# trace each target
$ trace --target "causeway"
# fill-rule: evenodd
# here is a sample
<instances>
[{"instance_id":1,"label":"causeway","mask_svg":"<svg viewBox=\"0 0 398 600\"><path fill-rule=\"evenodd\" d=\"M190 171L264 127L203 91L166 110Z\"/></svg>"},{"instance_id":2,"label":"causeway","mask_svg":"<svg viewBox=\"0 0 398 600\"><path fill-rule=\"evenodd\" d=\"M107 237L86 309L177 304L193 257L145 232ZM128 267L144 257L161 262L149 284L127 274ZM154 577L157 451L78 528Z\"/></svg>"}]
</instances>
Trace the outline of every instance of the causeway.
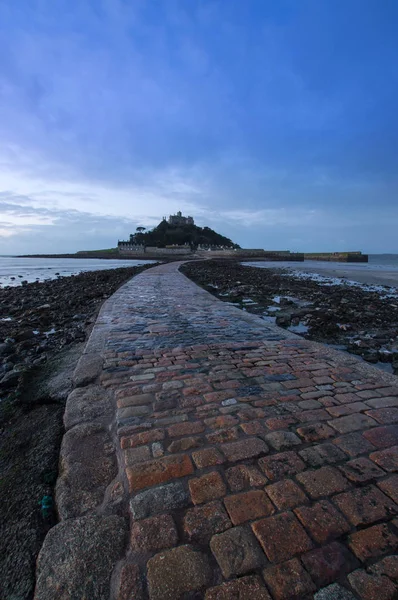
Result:
<instances>
[{"instance_id":1,"label":"causeway","mask_svg":"<svg viewBox=\"0 0 398 600\"><path fill-rule=\"evenodd\" d=\"M297 337L217 299L191 282L178 270L180 263L169 263L149 269L130 280L104 304L74 375L75 390L68 397L56 495L59 523L49 531L38 559L35 600L310 600L392 600L398 597L398 380L352 357Z\"/></svg>"}]
</instances>

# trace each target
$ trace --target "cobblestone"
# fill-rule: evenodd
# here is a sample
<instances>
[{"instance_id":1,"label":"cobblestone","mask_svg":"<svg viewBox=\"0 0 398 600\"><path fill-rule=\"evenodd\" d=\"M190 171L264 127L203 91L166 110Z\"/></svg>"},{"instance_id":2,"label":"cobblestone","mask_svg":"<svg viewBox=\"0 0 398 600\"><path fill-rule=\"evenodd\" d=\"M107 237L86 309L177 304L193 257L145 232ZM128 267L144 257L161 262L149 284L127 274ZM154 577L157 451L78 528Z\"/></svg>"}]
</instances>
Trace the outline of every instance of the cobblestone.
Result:
<instances>
[{"instance_id":1,"label":"cobblestone","mask_svg":"<svg viewBox=\"0 0 398 600\"><path fill-rule=\"evenodd\" d=\"M263 577L273 596L277 600L287 600L305 598L312 592L316 591L316 587L310 576L297 559L293 559L279 565L271 566L263 570Z\"/></svg>"},{"instance_id":2,"label":"cobblestone","mask_svg":"<svg viewBox=\"0 0 398 600\"><path fill-rule=\"evenodd\" d=\"M218 563L225 578L228 578L234 575L241 575L265 565L265 557L253 534L248 530L239 526L212 537L210 544L211 549Z\"/></svg>"},{"instance_id":3,"label":"cobblestone","mask_svg":"<svg viewBox=\"0 0 398 600\"><path fill-rule=\"evenodd\" d=\"M322 500L310 506L302 506L294 511L296 515L315 541L321 545L344 534L350 531L351 527L344 517L337 511L329 501Z\"/></svg>"},{"instance_id":4,"label":"cobblestone","mask_svg":"<svg viewBox=\"0 0 398 600\"><path fill-rule=\"evenodd\" d=\"M118 473L110 488L92 491L100 498L96 510L121 513L127 505L130 511L130 545L118 562L112 580L117 600L181 600L185 598L259 600L354 598L344 586L350 585L360 600L392 598L395 588L398 484L398 389L392 378L348 356L298 338L228 304L220 302L179 273L175 262L146 270L122 287L104 306L97 320L87 352L93 357L98 373L96 385L107 393L111 410L105 413L107 431L116 431L111 445L117 449ZM109 490L120 489L117 503Z\"/></svg>"},{"instance_id":5,"label":"cobblestone","mask_svg":"<svg viewBox=\"0 0 398 600\"><path fill-rule=\"evenodd\" d=\"M281 562L312 548L313 544L303 528L292 512L286 512L275 516L260 520L253 524L252 528L256 536L259 540L268 558L271 562Z\"/></svg>"},{"instance_id":6,"label":"cobblestone","mask_svg":"<svg viewBox=\"0 0 398 600\"><path fill-rule=\"evenodd\" d=\"M356 556L363 562L371 558L377 558L389 553L393 553L398 551L398 537L387 524L379 524L356 532L349 536L348 541L350 547Z\"/></svg>"}]
</instances>

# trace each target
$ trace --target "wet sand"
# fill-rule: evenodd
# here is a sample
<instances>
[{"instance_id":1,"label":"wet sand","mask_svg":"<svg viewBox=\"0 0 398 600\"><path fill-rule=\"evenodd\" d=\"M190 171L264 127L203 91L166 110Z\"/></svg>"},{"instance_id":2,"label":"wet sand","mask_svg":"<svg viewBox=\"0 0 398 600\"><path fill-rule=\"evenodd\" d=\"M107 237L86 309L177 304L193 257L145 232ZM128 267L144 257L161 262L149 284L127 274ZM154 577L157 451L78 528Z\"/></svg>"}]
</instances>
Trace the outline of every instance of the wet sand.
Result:
<instances>
[{"instance_id":1,"label":"wet sand","mask_svg":"<svg viewBox=\"0 0 398 600\"><path fill-rule=\"evenodd\" d=\"M350 264L344 263L328 262L306 261L303 263L287 262L270 262L266 261L262 262L250 263L245 261L245 264L251 264L252 266L268 268L287 268L301 272L316 273L322 276L344 278L364 284L389 286L398 287L398 268L390 267L379 267L371 263L359 264L352 263Z\"/></svg>"}]
</instances>

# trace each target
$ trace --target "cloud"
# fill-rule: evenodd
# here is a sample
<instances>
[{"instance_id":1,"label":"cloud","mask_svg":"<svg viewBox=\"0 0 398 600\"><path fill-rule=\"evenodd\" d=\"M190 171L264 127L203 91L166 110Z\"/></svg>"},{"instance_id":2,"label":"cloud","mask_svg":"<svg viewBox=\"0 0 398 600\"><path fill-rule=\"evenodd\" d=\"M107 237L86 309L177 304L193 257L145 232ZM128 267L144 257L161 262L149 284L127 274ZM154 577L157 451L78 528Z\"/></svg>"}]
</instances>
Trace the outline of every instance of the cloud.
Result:
<instances>
[{"instance_id":1,"label":"cloud","mask_svg":"<svg viewBox=\"0 0 398 600\"><path fill-rule=\"evenodd\" d=\"M155 2L114 0L68 2L24 2L24 11L14 2L0 2L0 46L5 49L0 55L0 217L5 224L0 231L3 252L15 252L23 246L31 251L63 251L114 244L138 225L153 226L165 215L181 210L244 245L333 249L335 242L382 250L387 244L398 250L393 226L396 222L398 128L395 117L397 43L394 27L396 9L390 5L383 12L369 3L358 11L355 3L342 7L328 1L322 3L220 2L215 0Z\"/></svg>"}]
</instances>

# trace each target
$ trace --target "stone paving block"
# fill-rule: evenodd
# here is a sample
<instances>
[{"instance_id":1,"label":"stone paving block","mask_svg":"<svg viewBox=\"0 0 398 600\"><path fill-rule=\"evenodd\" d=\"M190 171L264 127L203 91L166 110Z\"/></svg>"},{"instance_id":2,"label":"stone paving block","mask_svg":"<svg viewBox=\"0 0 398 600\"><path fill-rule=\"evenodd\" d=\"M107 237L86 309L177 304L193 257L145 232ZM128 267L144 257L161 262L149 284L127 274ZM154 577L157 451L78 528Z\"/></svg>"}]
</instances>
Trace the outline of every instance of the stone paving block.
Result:
<instances>
[{"instance_id":1,"label":"stone paving block","mask_svg":"<svg viewBox=\"0 0 398 600\"><path fill-rule=\"evenodd\" d=\"M363 402L353 402L353 403L330 407L326 409L332 417L340 417L352 414L359 413L359 412L369 410L369 407Z\"/></svg>"},{"instance_id":2,"label":"stone paving block","mask_svg":"<svg viewBox=\"0 0 398 600\"><path fill-rule=\"evenodd\" d=\"M355 532L348 537L348 544L355 555L363 562L373 558L377 558L390 553L398 552L398 537L387 524L380 524Z\"/></svg>"},{"instance_id":3,"label":"stone paving block","mask_svg":"<svg viewBox=\"0 0 398 600\"><path fill-rule=\"evenodd\" d=\"M392 476L382 481L377 482L378 487L396 503L398 504L398 475L392 475Z\"/></svg>"},{"instance_id":4,"label":"stone paving block","mask_svg":"<svg viewBox=\"0 0 398 600\"><path fill-rule=\"evenodd\" d=\"M292 512L286 512L255 522L252 526L253 531L260 542L268 559L272 562L280 562L291 558L295 555L304 552L313 548L313 544L302 526Z\"/></svg>"},{"instance_id":5,"label":"stone paving block","mask_svg":"<svg viewBox=\"0 0 398 600\"><path fill-rule=\"evenodd\" d=\"M230 415L224 415L204 420L205 424L211 429L217 430L233 426L239 424L239 420L237 418Z\"/></svg>"},{"instance_id":6,"label":"stone paving block","mask_svg":"<svg viewBox=\"0 0 398 600\"><path fill-rule=\"evenodd\" d=\"M143 431L130 436L125 436L121 437L120 444L122 449L130 448L134 448L138 446L147 444L153 442L160 441L164 439L164 433L162 430L156 429L157 430Z\"/></svg>"},{"instance_id":7,"label":"stone paving block","mask_svg":"<svg viewBox=\"0 0 398 600\"><path fill-rule=\"evenodd\" d=\"M347 458L343 452L332 443L326 443L320 444L304 449L298 453L304 461L311 467L316 467L324 465L333 464L341 461Z\"/></svg>"},{"instance_id":8,"label":"stone paving block","mask_svg":"<svg viewBox=\"0 0 398 600\"><path fill-rule=\"evenodd\" d=\"M196 504L200 504L223 497L226 493L226 487L220 475L217 471L213 471L200 477L191 479L189 481L189 487L193 503Z\"/></svg>"},{"instance_id":9,"label":"stone paving block","mask_svg":"<svg viewBox=\"0 0 398 600\"><path fill-rule=\"evenodd\" d=\"M302 562L309 573L312 579L318 587L324 586L333 582L340 577L352 571L358 566L358 562L348 549L342 544L337 542L333 542L329 544L311 551L302 556Z\"/></svg>"},{"instance_id":10,"label":"stone paving block","mask_svg":"<svg viewBox=\"0 0 398 600\"><path fill-rule=\"evenodd\" d=\"M294 475L299 472L304 470L306 468L305 464L299 456L294 451L289 451L277 454L276 454L269 457L261 458L258 463L262 471L272 480L282 479L286 477Z\"/></svg>"},{"instance_id":11,"label":"stone paving block","mask_svg":"<svg viewBox=\"0 0 398 600\"><path fill-rule=\"evenodd\" d=\"M240 426L243 431L248 435L256 435L260 434L265 433L265 429L261 422L257 421L250 421L246 423L242 423Z\"/></svg>"},{"instance_id":12,"label":"stone paving block","mask_svg":"<svg viewBox=\"0 0 398 600\"><path fill-rule=\"evenodd\" d=\"M295 482L289 479L287 479L282 481L266 486L265 491L279 510L284 510L296 507L308 503L308 498Z\"/></svg>"},{"instance_id":13,"label":"stone paving block","mask_svg":"<svg viewBox=\"0 0 398 600\"><path fill-rule=\"evenodd\" d=\"M216 535L211 539L210 546L213 553L220 567L224 577L228 578L234 575L242 575L264 565L265 561L264 555L252 532L242 526L239 526Z\"/></svg>"},{"instance_id":14,"label":"stone paving block","mask_svg":"<svg viewBox=\"0 0 398 600\"><path fill-rule=\"evenodd\" d=\"M368 483L381 477L385 476L385 472L367 458L363 457L346 462L340 469L346 478L355 483Z\"/></svg>"},{"instance_id":15,"label":"stone paving block","mask_svg":"<svg viewBox=\"0 0 398 600\"><path fill-rule=\"evenodd\" d=\"M398 472L398 445L387 449L374 452L368 457L379 466L385 470L389 472Z\"/></svg>"},{"instance_id":16,"label":"stone paving block","mask_svg":"<svg viewBox=\"0 0 398 600\"><path fill-rule=\"evenodd\" d=\"M398 513L398 508L393 501L372 485L356 489L349 492L342 493L334 497L333 501L352 524L356 526L370 524L383 519L389 519Z\"/></svg>"},{"instance_id":17,"label":"stone paving block","mask_svg":"<svg viewBox=\"0 0 398 600\"><path fill-rule=\"evenodd\" d=\"M294 510L294 512L302 524L310 534L314 541L320 544L323 544L344 534L350 531L351 526L343 516L334 507L328 500L322 500L310 506L302 506Z\"/></svg>"},{"instance_id":18,"label":"stone paving block","mask_svg":"<svg viewBox=\"0 0 398 600\"><path fill-rule=\"evenodd\" d=\"M148 405L152 403L156 398L151 394L134 394L136 395L127 396L118 398L117 403L117 407L120 409L125 408L131 406Z\"/></svg>"},{"instance_id":19,"label":"stone paving block","mask_svg":"<svg viewBox=\"0 0 398 600\"><path fill-rule=\"evenodd\" d=\"M324 423L315 423L297 429L297 433L307 442L313 442L326 439L334 436L336 431Z\"/></svg>"},{"instance_id":20,"label":"stone paving block","mask_svg":"<svg viewBox=\"0 0 398 600\"><path fill-rule=\"evenodd\" d=\"M175 440L168 446L167 450L172 453L184 452L188 450L202 446L203 442L202 438L195 436L188 436L190 437L183 438L179 440Z\"/></svg>"},{"instance_id":21,"label":"stone paving block","mask_svg":"<svg viewBox=\"0 0 398 600\"><path fill-rule=\"evenodd\" d=\"M386 396L388 397L376 398L369 400L367 400L366 403L369 407L374 408L382 408L394 406L398 406L398 396L392 396L390 397Z\"/></svg>"},{"instance_id":22,"label":"stone paving block","mask_svg":"<svg viewBox=\"0 0 398 600\"><path fill-rule=\"evenodd\" d=\"M205 448L203 449L192 453L192 457L197 468L202 469L211 466L222 464L226 460L216 448Z\"/></svg>"},{"instance_id":23,"label":"stone paving block","mask_svg":"<svg viewBox=\"0 0 398 600\"><path fill-rule=\"evenodd\" d=\"M293 424L297 422L296 418L292 416L286 416L284 417L274 417L267 419L266 419L265 423L268 429L273 430L277 430L286 428Z\"/></svg>"},{"instance_id":24,"label":"stone paving block","mask_svg":"<svg viewBox=\"0 0 398 600\"><path fill-rule=\"evenodd\" d=\"M369 574L365 571L359 569L348 575L349 583L362 600L395 600L397 596L397 588L394 583L385 576L381 576Z\"/></svg>"},{"instance_id":25,"label":"stone paving block","mask_svg":"<svg viewBox=\"0 0 398 600\"><path fill-rule=\"evenodd\" d=\"M397 397L398 395L398 386L393 386L389 387L377 388L376 389L375 391L383 397L391 397L389 396Z\"/></svg>"},{"instance_id":26,"label":"stone paving block","mask_svg":"<svg viewBox=\"0 0 398 600\"><path fill-rule=\"evenodd\" d=\"M302 423L305 423L327 421L330 417L329 413L324 409L315 409L317 410L306 411L298 413L294 416Z\"/></svg>"},{"instance_id":27,"label":"stone paving block","mask_svg":"<svg viewBox=\"0 0 398 600\"><path fill-rule=\"evenodd\" d=\"M147 576L149 587L149 594L150 600L175 600L181 597L185 593L198 590L208 585L211 580L211 569L206 555L200 552L195 551L192 547L187 545L174 548L157 554L147 562Z\"/></svg>"},{"instance_id":28,"label":"stone paving block","mask_svg":"<svg viewBox=\"0 0 398 600\"><path fill-rule=\"evenodd\" d=\"M207 544L213 535L220 533L232 527L231 522L221 502L213 501L201 506L197 506L188 510L185 515L183 524L185 533L190 541L202 544Z\"/></svg>"},{"instance_id":29,"label":"stone paving block","mask_svg":"<svg viewBox=\"0 0 398 600\"><path fill-rule=\"evenodd\" d=\"M377 427L363 432L363 437L367 440L374 446L379 449L386 448L393 446L398 444L398 425L390 425L388 426Z\"/></svg>"},{"instance_id":30,"label":"stone paving block","mask_svg":"<svg viewBox=\"0 0 398 600\"><path fill-rule=\"evenodd\" d=\"M264 439L269 446L278 451L286 450L295 446L303 444L298 436L291 432L285 431L275 431L264 436Z\"/></svg>"},{"instance_id":31,"label":"stone paving block","mask_svg":"<svg viewBox=\"0 0 398 600\"><path fill-rule=\"evenodd\" d=\"M258 576L252 575L250 576L242 577L237 580L225 583L221 585L214 587L208 589L205 595L205 600L230 600L234 599L239 600L272 600L268 592Z\"/></svg>"},{"instance_id":32,"label":"stone paving block","mask_svg":"<svg viewBox=\"0 0 398 600\"><path fill-rule=\"evenodd\" d=\"M178 533L173 518L168 514L156 516L141 521L133 522L131 529L131 546L133 550L146 552L153 551L158 551L165 548L172 547L177 544L178 538Z\"/></svg>"},{"instance_id":33,"label":"stone paving block","mask_svg":"<svg viewBox=\"0 0 398 600\"><path fill-rule=\"evenodd\" d=\"M177 478L192 474L194 469L191 461L188 455L182 454L178 455L171 455L161 458L141 463L131 467L127 467L126 472L130 491L137 491L146 487L150 487Z\"/></svg>"},{"instance_id":34,"label":"stone paving block","mask_svg":"<svg viewBox=\"0 0 398 600\"><path fill-rule=\"evenodd\" d=\"M293 559L281 564L268 567L263 570L263 577L275 600L298 600L309 597L310 594L316 590L316 587L310 576L303 567L298 559Z\"/></svg>"},{"instance_id":35,"label":"stone paving block","mask_svg":"<svg viewBox=\"0 0 398 600\"><path fill-rule=\"evenodd\" d=\"M238 492L253 487L262 487L268 482L267 478L262 474L258 468L252 465L246 465L242 464L230 468L226 470L225 475L229 486L232 492Z\"/></svg>"},{"instance_id":36,"label":"stone paving block","mask_svg":"<svg viewBox=\"0 0 398 600\"><path fill-rule=\"evenodd\" d=\"M383 408L371 410L367 410L366 414L377 421L378 423L383 424L387 424L387 425L391 424L398 423L398 407L387 407Z\"/></svg>"},{"instance_id":37,"label":"stone paving block","mask_svg":"<svg viewBox=\"0 0 398 600\"><path fill-rule=\"evenodd\" d=\"M144 491L139 493L130 500L130 510L134 519L142 519L161 512L184 508L188 506L190 502L190 498L188 493L181 482L175 482Z\"/></svg>"},{"instance_id":38,"label":"stone paving block","mask_svg":"<svg viewBox=\"0 0 398 600\"><path fill-rule=\"evenodd\" d=\"M219 447L229 462L234 462L245 459L252 458L268 453L268 447L263 440L255 437L251 438L245 438L240 441L223 444L223 445Z\"/></svg>"},{"instance_id":39,"label":"stone paving block","mask_svg":"<svg viewBox=\"0 0 398 600\"><path fill-rule=\"evenodd\" d=\"M377 426L378 422L366 415L359 413L357 414L349 415L328 421L328 424L342 434L364 429L374 426Z\"/></svg>"},{"instance_id":40,"label":"stone paving block","mask_svg":"<svg viewBox=\"0 0 398 600\"><path fill-rule=\"evenodd\" d=\"M205 428L204 424L200 421L196 421L190 422L177 423L168 428L168 433L170 437L174 437L186 435L190 435L199 433L204 432Z\"/></svg>"},{"instance_id":41,"label":"stone paving block","mask_svg":"<svg viewBox=\"0 0 398 600\"><path fill-rule=\"evenodd\" d=\"M139 417L147 415L151 412L151 407L142 405L138 406L129 406L125 408L118 409L117 413L117 417L119 424L133 417Z\"/></svg>"},{"instance_id":42,"label":"stone paving block","mask_svg":"<svg viewBox=\"0 0 398 600\"><path fill-rule=\"evenodd\" d=\"M128 448L124 451L125 461L126 466L134 466L135 464L149 460L152 458L150 451L149 446L140 446L136 448Z\"/></svg>"},{"instance_id":43,"label":"stone paving block","mask_svg":"<svg viewBox=\"0 0 398 600\"><path fill-rule=\"evenodd\" d=\"M142 578L141 579L139 568L136 564L124 562L119 569L115 584L115 598L118 600L131 600L132 597L135 600L145 600Z\"/></svg>"},{"instance_id":44,"label":"stone paving block","mask_svg":"<svg viewBox=\"0 0 398 600\"><path fill-rule=\"evenodd\" d=\"M239 433L237 427L233 427L231 428L227 428L219 430L216 432L206 435L206 440L207 438L208 443L213 444L221 443L221 444L233 441L239 439Z\"/></svg>"},{"instance_id":45,"label":"stone paving block","mask_svg":"<svg viewBox=\"0 0 398 600\"><path fill-rule=\"evenodd\" d=\"M368 440L368 435L377 430L379 428L374 428L363 433L350 433L334 439L333 443L350 456L353 457L366 453L367 454L375 450L375 446ZM365 438L365 433L367 434Z\"/></svg>"},{"instance_id":46,"label":"stone paving block","mask_svg":"<svg viewBox=\"0 0 398 600\"><path fill-rule=\"evenodd\" d=\"M398 581L398 555L396 552L394 555L385 557L378 562L369 567L368 570L370 572L377 575L385 575L395 581Z\"/></svg>"},{"instance_id":47,"label":"stone paving block","mask_svg":"<svg viewBox=\"0 0 398 600\"><path fill-rule=\"evenodd\" d=\"M302 472L297 475L297 480L303 485L305 490L311 498L315 499L348 489L350 485L346 478L334 467L322 467L316 470Z\"/></svg>"},{"instance_id":48,"label":"stone paving block","mask_svg":"<svg viewBox=\"0 0 398 600\"><path fill-rule=\"evenodd\" d=\"M234 525L239 525L247 521L270 515L274 512L274 508L265 492L261 490L253 490L248 492L238 494L231 496L226 496L224 499L224 503L231 520Z\"/></svg>"}]
</instances>

